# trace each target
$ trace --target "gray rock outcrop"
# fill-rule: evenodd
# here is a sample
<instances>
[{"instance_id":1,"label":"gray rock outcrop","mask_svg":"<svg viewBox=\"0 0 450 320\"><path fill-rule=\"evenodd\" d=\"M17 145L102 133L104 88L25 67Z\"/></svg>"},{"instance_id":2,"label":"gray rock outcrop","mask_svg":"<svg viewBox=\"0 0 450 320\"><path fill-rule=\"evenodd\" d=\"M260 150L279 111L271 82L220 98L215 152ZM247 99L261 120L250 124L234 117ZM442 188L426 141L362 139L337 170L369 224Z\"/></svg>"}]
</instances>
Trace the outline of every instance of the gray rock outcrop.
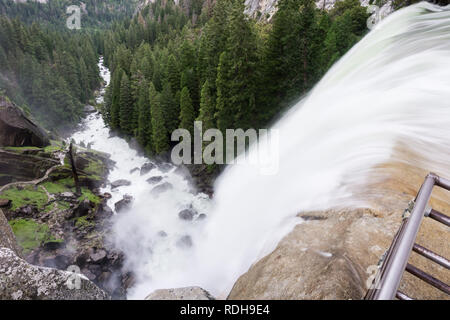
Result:
<instances>
[{"instance_id":1,"label":"gray rock outcrop","mask_svg":"<svg viewBox=\"0 0 450 320\"><path fill-rule=\"evenodd\" d=\"M13 250L6 248L0 248L0 299L5 300L104 300L108 299L108 295L85 277L83 275L76 273L31 265L21 258L16 255Z\"/></svg>"},{"instance_id":2,"label":"gray rock outcrop","mask_svg":"<svg viewBox=\"0 0 450 320\"><path fill-rule=\"evenodd\" d=\"M6 97L0 96L0 147L10 146L14 147L29 146L41 147L49 145L49 139L45 131L27 117L22 110L12 103Z\"/></svg>"},{"instance_id":3,"label":"gray rock outcrop","mask_svg":"<svg viewBox=\"0 0 450 320\"><path fill-rule=\"evenodd\" d=\"M67 271L63 271L50 268L34 266L30 264L21 258L19 249L14 235L2 211L0 209L0 300L104 300L110 298L107 294L84 276L80 274Z\"/></svg>"}]
</instances>

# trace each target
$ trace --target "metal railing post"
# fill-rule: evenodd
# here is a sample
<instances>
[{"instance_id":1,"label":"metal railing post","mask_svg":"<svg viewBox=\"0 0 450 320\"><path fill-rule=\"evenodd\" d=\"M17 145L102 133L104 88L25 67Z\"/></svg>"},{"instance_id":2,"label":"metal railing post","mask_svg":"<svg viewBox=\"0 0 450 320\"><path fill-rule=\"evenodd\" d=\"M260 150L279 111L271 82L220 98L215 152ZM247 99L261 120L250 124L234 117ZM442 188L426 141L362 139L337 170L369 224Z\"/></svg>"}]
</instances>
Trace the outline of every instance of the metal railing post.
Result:
<instances>
[{"instance_id":1,"label":"metal railing post","mask_svg":"<svg viewBox=\"0 0 450 320\"><path fill-rule=\"evenodd\" d=\"M426 178L416 198L415 206L411 213L401 237L392 249L393 254L387 265L386 264L385 277L381 280L380 287L375 294L375 299L382 300L391 300L395 297L409 258L428 203L430 199L433 187L437 182L437 176L433 174L429 174ZM438 184L446 186L448 181L442 179Z\"/></svg>"}]
</instances>

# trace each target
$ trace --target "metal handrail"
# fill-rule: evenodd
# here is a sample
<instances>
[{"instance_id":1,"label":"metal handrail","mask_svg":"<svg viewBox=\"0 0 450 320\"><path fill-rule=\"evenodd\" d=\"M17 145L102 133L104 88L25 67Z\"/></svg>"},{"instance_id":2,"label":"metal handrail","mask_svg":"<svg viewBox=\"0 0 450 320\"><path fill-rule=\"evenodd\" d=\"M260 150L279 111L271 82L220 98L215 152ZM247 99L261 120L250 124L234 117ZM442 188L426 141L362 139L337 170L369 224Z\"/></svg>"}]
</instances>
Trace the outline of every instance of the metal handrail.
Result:
<instances>
[{"instance_id":1,"label":"metal handrail","mask_svg":"<svg viewBox=\"0 0 450 320\"><path fill-rule=\"evenodd\" d=\"M449 269L450 262L446 259L425 248L414 243L423 218L426 216L449 226L450 218L445 215L427 207L434 186L438 186L450 191L450 181L430 172L427 176L414 201L409 216L406 216L387 253L383 264L379 270L379 275L375 278L375 282L366 295L366 299L383 300L390 300L396 297L400 299L411 299L405 294L398 291L401 279L405 270L445 292L450 295L450 287L446 284L436 279L417 268L408 264L412 250L437 263Z\"/></svg>"}]
</instances>

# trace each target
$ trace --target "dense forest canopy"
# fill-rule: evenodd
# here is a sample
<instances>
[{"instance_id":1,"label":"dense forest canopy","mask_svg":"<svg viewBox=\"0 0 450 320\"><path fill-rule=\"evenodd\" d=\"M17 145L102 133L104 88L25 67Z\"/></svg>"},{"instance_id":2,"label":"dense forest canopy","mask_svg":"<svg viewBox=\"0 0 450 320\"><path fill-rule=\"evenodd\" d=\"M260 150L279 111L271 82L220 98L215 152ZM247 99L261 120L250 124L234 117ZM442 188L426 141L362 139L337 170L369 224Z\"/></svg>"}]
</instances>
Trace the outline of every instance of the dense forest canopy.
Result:
<instances>
[{"instance_id":1,"label":"dense forest canopy","mask_svg":"<svg viewBox=\"0 0 450 320\"><path fill-rule=\"evenodd\" d=\"M50 0L42 3L37 1L32 1L20 2L12 0L2 0L0 3L0 15L6 15L11 18L17 18L26 24L37 23L59 28L65 28L68 15L66 10L70 6L75 5L81 7L82 21L83 28L102 28L107 27L114 21L125 19L129 19L135 11L139 0Z\"/></svg>"},{"instance_id":2,"label":"dense forest canopy","mask_svg":"<svg viewBox=\"0 0 450 320\"><path fill-rule=\"evenodd\" d=\"M99 79L97 63L98 55L91 36L83 33L74 34L69 32L53 31L41 27L37 24L26 25L17 19L0 16L0 90L14 102L36 117L38 121L48 129L61 129L79 120L83 110L83 105L89 102L93 95L93 90L99 85Z\"/></svg>"},{"instance_id":3,"label":"dense forest canopy","mask_svg":"<svg viewBox=\"0 0 450 320\"><path fill-rule=\"evenodd\" d=\"M244 15L244 2L240 0L186 1L177 6L173 0L156 0L128 22L114 24L110 31L105 32L103 50L107 63L112 71L112 83L108 89L104 115L110 126L126 135L136 137L150 154L159 154L168 151L171 145L170 136L174 128L192 129L194 119L204 121L203 129L264 128L287 107L313 87L330 66L360 39L367 31L366 22L368 15L358 0L345 0L337 3L334 9L329 12L317 9L314 0L280 0L277 12L270 23L259 23Z\"/></svg>"},{"instance_id":4,"label":"dense forest canopy","mask_svg":"<svg viewBox=\"0 0 450 320\"><path fill-rule=\"evenodd\" d=\"M57 129L76 123L82 114L83 104L93 104L93 92L99 85L97 61L101 54L112 71L111 83L107 91L103 114L108 124L123 135L136 138L149 154L161 154L169 151L172 145L170 134L177 128L193 129L193 121L203 121L203 129L265 128L284 110L312 88L334 62L338 59L367 32L366 23L368 15L358 0L339 1L331 11L319 10L313 0L279 0L277 12L270 22L253 20L244 14L244 0L180 0L177 5L174 0L158 0L136 10L138 1L98 0L83 1L83 29L71 30L64 27L67 16L66 7L82 1L55 0L42 4L36 2L18 3L8 0L0 4L0 88L16 103L32 113L46 128Z\"/></svg>"}]
</instances>

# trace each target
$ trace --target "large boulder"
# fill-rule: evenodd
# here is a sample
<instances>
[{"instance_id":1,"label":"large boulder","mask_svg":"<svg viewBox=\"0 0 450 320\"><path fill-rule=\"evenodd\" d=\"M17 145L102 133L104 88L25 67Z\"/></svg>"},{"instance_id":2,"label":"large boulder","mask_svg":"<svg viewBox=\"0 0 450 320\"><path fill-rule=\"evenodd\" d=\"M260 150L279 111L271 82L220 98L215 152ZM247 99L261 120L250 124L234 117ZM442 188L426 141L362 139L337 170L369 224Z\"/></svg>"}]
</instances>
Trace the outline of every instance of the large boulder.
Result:
<instances>
[{"instance_id":1,"label":"large boulder","mask_svg":"<svg viewBox=\"0 0 450 320\"><path fill-rule=\"evenodd\" d=\"M20 250L18 246L14 235L2 211L0 211L0 300L61 300L99 300L109 299L108 295L85 277L80 274L43 267L33 266L21 258Z\"/></svg>"},{"instance_id":2,"label":"large boulder","mask_svg":"<svg viewBox=\"0 0 450 320\"><path fill-rule=\"evenodd\" d=\"M167 289L163 289L157 290L152 293L145 298L145 300L215 300L215 298L207 291L199 287L184 287L186 288Z\"/></svg>"},{"instance_id":3,"label":"large boulder","mask_svg":"<svg viewBox=\"0 0 450 320\"><path fill-rule=\"evenodd\" d=\"M1 284L0 297L1 300L104 300L109 299L108 295L85 277L81 274L44 267L38 267L30 264L16 255L13 250L6 248L0 248L0 286Z\"/></svg>"},{"instance_id":4,"label":"large boulder","mask_svg":"<svg viewBox=\"0 0 450 320\"><path fill-rule=\"evenodd\" d=\"M35 155L24 154L2 150L0 148L0 176L9 177L9 179L0 182L0 185L4 185L16 181L28 181L43 177L47 170L60 163L56 160Z\"/></svg>"},{"instance_id":5,"label":"large boulder","mask_svg":"<svg viewBox=\"0 0 450 320\"><path fill-rule=\"evenodd\" d=\"M114 189L118 188L122 186L130 186L131 184L132 183L128 180L124 179L121 179L117 180L111 183L111 188Z\"/></svg>"},{"instance_id":6,"label":"large boulder","mask_svg":"<svg viewBox=\"0 0 450 320\"><path fill-rule=\"evenodd\" d=\"M10 146L15 147L30 146L41 147L49 145L49 139L45 131L29 119L23 112L23 111L11 102L6 97L0 96L0 147Z\"/></svg>"},{"instance_id":7,"label":"large boulder","mask_svg":"<svg viewBox=\"0 0 450 320\"><path fill-rule=\"evenodd\" d=\"M374 179L364 188L354 191L352 198L362 200L368 205L364 208L353 207L301 213L304 222L296 226L293 231L280 241L275 250L251 266L249 270L238 279L229 295L229 299L359 299L363 298L375 273L377 264L383 253L388 249L402 220L402 213L419 189L427 172L404 164L391 164L384 167L382 172L391 172L390 177L380 181ZM450 257L450 247L444 239L448 239L448 227L429 219L424 219L417 238L416 242L446 257ZM400 287L401 291L416 299L448 299L447 295L405 272ZM450 283L450 274L442 267L413 253L409 262L446 283ZM431 204L435 209L450 214L450 194L437 189L433 193Z\"/></svg>"},{"instance_id":8,"label":"large boulder","mask_svg":"<svg viewBox=\"0 0 450 320\"><path fill-rule=\"evenodd\" d=\"M133 200L134 200L132 196L128 195L124 195L122 200L119 201L114 204L115 210L118 213L128 210L132 207Z\"/></svg>"}]
</instances>

